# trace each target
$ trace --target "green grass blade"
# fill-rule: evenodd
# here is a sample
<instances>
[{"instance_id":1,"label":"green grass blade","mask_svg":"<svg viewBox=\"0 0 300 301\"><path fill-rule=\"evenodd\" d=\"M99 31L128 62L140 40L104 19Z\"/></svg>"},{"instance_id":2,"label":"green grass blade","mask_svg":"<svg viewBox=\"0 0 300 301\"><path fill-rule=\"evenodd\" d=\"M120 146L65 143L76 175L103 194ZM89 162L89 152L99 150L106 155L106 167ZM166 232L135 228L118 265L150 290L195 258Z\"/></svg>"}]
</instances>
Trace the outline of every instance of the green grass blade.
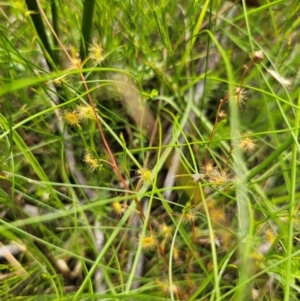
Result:
<instances>
[{"instance_id":1,"label":"green grass blade","mask_svg":"<svg viewBox=\"0 0 300 301\"><path fill-rule=\"evenodd\" d=\"M96 0L84 0L83 5L83 12L82 19L81 34L82 32L80 51L80 57L82 61L84 61L88 54L88 49L91 44L92 36L92 31L94 16L95 4Z\"/></svg>"}]
</instances>

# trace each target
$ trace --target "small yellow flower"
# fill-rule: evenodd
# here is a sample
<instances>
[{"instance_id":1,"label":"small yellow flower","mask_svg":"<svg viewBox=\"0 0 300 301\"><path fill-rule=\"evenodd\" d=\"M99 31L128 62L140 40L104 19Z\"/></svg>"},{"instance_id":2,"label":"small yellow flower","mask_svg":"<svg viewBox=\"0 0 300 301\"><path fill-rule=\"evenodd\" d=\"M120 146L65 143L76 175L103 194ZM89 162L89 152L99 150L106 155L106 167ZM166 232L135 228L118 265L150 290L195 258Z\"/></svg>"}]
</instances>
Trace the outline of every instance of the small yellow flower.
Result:
<instances>
[{"instance_id":1,"label":"small yellow flower","mask_svg":"<svg viewBox=\"0 0 300 301\"><path fill-rule=\"evenodd\" d=\"M271 230L267 230L265 234L268 241L268 242L272 244L273 243L275 239L275 235L273 234Z\"/></svg>"},{"instance_id":2,"label":"small yellow flower","mask_svg":"<svg viewBox=\"0 0 300 301\"><path fill-rule=\"evenodd\" d=\"M146 167L143 167L139 169L136 172L136 173L140 179L141 182L143 183L147 183L151 184L152 182L152 171Z\"/></svg>"},{"instance_id":3,"label":"small yellow flower","mask_svg":"<svg viewBox=\"0 0 300 301\"><path fill-rule=\"evenodd\" d=\"M100 167L101 169L101 164L100 166L98 160L94 158L93 154L89 151L86 151L84 155L83 160L86 164L90 171L92 172L99 169Z\"/></svg>"},{"instance_id":4,"label":"small yellow flower","mask_svg":"<svg viewBox=\"0 0 300 301\"><path fill-rule=\"evenodd\" d=\"M88 106L78 105L76 109L78 116L81 121L86 121L90 119L95 120L95 115L92 107L90 106Z\"/></svg>"},{"instance_id":5,"label":"small yellow flower","mask_svg":"<svg viewBox=\"0 0 300 301\"><path fill-rule=\"evenodd\" d=\"M112 206L116 214L121 215L125 212L125 209L120 202L116 202L118 201L114 202L113 201Z\"/></svg>"},{"instance_id":6,"label":"small yellow flower","mask_svg":"<svg viewBox=\"0 0 300 301\"><path fill-rule=\"evenodd\" d=\"M152 233L151 235L143 237L143 238L140 237L139 241L142 245L142 247L144 250L148 250L149 251L155 249L157 246L157 241L155 235Z\"/></svg>"},{"instance_id":7,"label":"small yellow flower","mask_svg":"<svg viewBox=\"0 0 300 301\"><path fill-rule=\"evenodd\" d=\"M80 120L79 118L76 110L71 111L67 110L63 110L61 113L62 116L64 120L68 125L72 126L76 126L80 127L79 122L80 124Z\"/></svg>"},{"instance_id":8,"label":"small yellow flower","mask_svg":"<svg viewBox=\"0 0 300 301\"><path fill-rule=\"evenodd\" d=\"M102 47L95 42L93 42L93 43L88 49L90 53L89 57L94 61L96 62L94 63L101 64L104 60L103 51Z\"/></svg>"},{"instance_id":9,"label":"small yellow flower","mask_svg":"<svg viewBox=\"0 0 300 301\"><path fill-rule=\"evenodd\" d=\"M254 252L250 254L250 257L253 259L258 260L262 260L263 259L263 255L261 253L257 252Z\"/></svg>"},{"instance_id":10,"label":"small yellow flower","mask_svg":"<svg viewBox=\"0 0 300 301\"><path fill-rule=\"evenodd\" d=\"M172 227L167 225L168 224L162 223L164 224L160 225L159 229L159 233L162 237L163 236L164 239L166 239L170 237L171 237L173 230L173 228Z\"/></svg>"}]
</instances>

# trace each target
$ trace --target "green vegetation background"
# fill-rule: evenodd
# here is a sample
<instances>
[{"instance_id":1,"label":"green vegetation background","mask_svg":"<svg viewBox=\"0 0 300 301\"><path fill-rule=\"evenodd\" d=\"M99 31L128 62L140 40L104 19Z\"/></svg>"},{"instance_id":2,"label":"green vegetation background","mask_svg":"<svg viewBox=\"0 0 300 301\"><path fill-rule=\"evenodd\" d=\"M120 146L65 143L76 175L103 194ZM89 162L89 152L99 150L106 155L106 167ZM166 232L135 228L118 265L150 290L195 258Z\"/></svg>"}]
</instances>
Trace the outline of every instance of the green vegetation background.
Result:
<instances>
[{"instance_id":1,"label":"green vegetation background","mask_svg":"<svg viewBox=\"0 0 300 301\"><path fill-rule=\"evenodd\" d=\"M299 71L300 51L299 45L300 2L289 0L261 0L259 5L248 5L257 1L234 2L213 0L177 1L128 0L114 1L87 0L83 1L2 1L0 12L0 215L0 300L286 300L300 300L299 247L299 145L298 138L300 109Z\"/></svg>"}]
</instances>

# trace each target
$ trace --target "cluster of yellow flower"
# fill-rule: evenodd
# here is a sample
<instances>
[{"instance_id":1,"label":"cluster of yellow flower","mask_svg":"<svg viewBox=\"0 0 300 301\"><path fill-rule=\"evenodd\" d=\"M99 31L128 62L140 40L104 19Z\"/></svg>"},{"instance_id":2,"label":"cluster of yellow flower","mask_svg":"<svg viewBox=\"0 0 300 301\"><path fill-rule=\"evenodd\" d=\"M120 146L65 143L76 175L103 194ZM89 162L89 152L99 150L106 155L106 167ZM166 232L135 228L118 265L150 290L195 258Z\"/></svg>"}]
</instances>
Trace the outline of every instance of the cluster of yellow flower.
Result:
<instances>
[{"instance_id":1,"label":"cluster of yellow flower","mask_svg":"<svg viewBox=\"0 0 300 301\"><path fill-rule=\"evenodd\" d=\"M68 110L66 109L61 112L61 116L62 115L64 120L68 125L73 126L71 127L76 126L80 127L80 123L90 120L95 120L96 118L95 113L92 107L90 106L79 105L73 110Z\"/></svg>"}]
</instances>

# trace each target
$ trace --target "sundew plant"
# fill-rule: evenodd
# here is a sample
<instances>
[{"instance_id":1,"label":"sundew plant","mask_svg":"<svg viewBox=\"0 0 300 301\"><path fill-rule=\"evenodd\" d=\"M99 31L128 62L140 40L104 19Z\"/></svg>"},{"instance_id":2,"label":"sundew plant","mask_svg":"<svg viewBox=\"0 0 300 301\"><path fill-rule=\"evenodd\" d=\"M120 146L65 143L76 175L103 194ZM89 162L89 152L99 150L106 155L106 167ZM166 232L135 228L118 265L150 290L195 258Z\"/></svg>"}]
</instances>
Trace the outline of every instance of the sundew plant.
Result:
<instances>
[{"instance_id":1,"label":"sundew plant","mask_svg":"<svg viewBox=\"0 0 300 301\"><path fill-rule=\"evenodd\" d=\"M194 301L234 300L300 300L300 225L299 221L300 191L299 163L300 81L299 65L300 61L300 2L296 0L223 1L217 0L98 0L70 1L19 0L2 2L0 12L0 241L0 300L55 300L59 301L112 300L187 300Z\"/></svg>"}]
</instances>

